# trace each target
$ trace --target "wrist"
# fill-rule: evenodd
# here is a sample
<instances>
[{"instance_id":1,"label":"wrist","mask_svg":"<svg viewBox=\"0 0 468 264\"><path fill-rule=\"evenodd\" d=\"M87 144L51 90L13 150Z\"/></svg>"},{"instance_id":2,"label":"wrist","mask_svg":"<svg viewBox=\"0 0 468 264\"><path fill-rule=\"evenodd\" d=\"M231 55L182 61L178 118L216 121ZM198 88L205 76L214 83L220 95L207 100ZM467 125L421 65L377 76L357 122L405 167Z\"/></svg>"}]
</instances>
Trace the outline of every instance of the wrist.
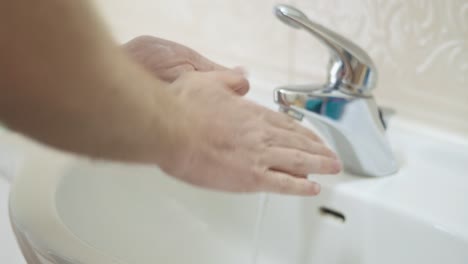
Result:
<instances>
[{"instance_id":1,"label":"wrist","mask_svg":"<svg viewBox=\"0 0 468 264\"><path fill-rule=\"evenodd\" d=\"M171 84L162 81L154 78L152 88L153 92L152 96L153 102L151 110L152 115L149 127L143 143L146 150L143 152L145 156L143 162L148 163L156 164L164 171L172 175L176 175L180 173L181 164L185 162L186 153L192 144L190 138L190 134L193 130L192 121L188 116L187 109L184 105L183 101L174 90Z\"/></svg>"}]
</instances>

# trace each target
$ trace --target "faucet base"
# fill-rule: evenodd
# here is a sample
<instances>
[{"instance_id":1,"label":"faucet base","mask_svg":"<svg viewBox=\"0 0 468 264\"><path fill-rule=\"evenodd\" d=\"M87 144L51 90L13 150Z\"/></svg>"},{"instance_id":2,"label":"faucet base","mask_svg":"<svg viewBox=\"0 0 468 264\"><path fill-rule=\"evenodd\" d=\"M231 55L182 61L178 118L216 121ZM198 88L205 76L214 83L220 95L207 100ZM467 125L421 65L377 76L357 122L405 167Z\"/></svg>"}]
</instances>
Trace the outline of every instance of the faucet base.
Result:
<instances>
[{"instance_id":1,"label":"faucet base","mask_svg":"<svg viewBox=\"0 0 468 264\"><path fill-rule=\"evenodd\" d=\"M295 87L289 88L283 87L275 90L275 102L280 105L280 111L287 114L300 121L305 119L313 125L324 136L340 157L346 170L358 175L378 177L385 176L395 173L398 169L396 160L385 135L385 128L382 117L373 97L356 97L345 95L338 91L330 92L320 88L306 90Z\"/></svg>"}]
</instances>

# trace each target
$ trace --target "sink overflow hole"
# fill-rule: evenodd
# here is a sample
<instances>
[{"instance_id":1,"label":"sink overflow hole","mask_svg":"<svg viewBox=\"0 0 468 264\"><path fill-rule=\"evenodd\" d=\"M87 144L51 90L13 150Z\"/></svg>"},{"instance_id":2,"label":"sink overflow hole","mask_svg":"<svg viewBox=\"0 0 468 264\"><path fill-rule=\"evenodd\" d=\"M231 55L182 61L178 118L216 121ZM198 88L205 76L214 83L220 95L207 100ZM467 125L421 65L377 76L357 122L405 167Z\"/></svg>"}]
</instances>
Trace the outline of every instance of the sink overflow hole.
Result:
<instances>
[{"instance_id":1,"label":"sink overflow hole","mask_svg":"<svg viewBox=\"0 0 468 264\"><path fill-rule=\"evenodd\" d=\"M336 210L328 208L329 207L323 207L323 206L319 208L320 213L322 216L326 216L331 217L336 220L344 223L346 219L344 214Z\"/></svg>"}]
</instances>

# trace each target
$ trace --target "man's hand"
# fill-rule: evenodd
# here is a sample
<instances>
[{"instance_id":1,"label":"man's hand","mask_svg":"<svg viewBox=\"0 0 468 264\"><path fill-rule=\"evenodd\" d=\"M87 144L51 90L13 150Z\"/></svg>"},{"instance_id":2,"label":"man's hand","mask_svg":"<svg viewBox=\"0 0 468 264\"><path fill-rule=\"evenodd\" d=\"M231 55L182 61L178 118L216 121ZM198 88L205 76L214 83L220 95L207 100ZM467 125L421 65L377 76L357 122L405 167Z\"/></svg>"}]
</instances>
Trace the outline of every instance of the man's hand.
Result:
<instances>
[{"instance_id":1,"label":"man's hand","mask_svg":"<svg viewBox=\"0 0 468 264\"><path fill-rule=\"evenodd\" d=\"M307 173L332 174L340 172L340 164L335 154L311 131L303 127L286 115L272 111L235 95L228 88L237 86L244 81L242 75L225 71L199 73L197 72L186 73L170 85L170 91L175 93L178 102L182 107L175 111L171 123L167 127L177 127L183 137L174 144L167 154L168 158L158 162L161 168L173 176L192 184L213 189L236 192L245 192L266 191L300 195L317 195L321 187L316 183L307 180Z\"/></svg>"},{"instance_id":2,"label":"man's hand","mask_svg":"<svg viewBox=\"0 0 468 264\"><path fill-rule=\"evenodd\" d=\"M192 49L183 45L170 41L150 36L139 36L126 43L122 46L126 53L139 64L143 66L154 75L160 79L168 82L172 82L185 72L198 71L204 72L209 71L235 71L242 73L241 69L229 69L213 62ZM247 93L249 89L249 83L245 80L241 86L231 88L238 94L243 95Z\"/></svg>"},{"instance_id":3,"label":"man's hand","mask_svg":"<svg viewBox=\"0 0 468 264\"><path fill-rule=\"evenodd\" d=\"M167 127L176 127L175 135L180 135L166 154L166 158L157 161L161 168L170 174L182 180L198 186L227 191L242 192L267 191L301 195L317 195L320 190L319 185L306 179L308 173L337 173L340 169L340 164L336 157L313 132L302 127L289 117L272 111L235 96L230 90L240 94L245 94L250 86L241 72L225 68L205 58L190 48L170 41L148 36L136 37L123 47L131 57L155 76L170 83L169 90L176 94L180 108L173 110L171 122Z\"/></svg>"}]
</instances>

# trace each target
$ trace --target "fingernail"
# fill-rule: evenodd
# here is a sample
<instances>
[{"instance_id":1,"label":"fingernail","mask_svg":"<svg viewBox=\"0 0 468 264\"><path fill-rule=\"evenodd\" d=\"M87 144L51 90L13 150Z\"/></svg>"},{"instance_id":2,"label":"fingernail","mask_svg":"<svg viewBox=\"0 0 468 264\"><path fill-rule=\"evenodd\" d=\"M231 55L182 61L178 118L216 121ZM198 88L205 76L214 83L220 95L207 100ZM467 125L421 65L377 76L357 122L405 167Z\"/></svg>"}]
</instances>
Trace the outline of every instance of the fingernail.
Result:
<instances>
[{"instance_id":1,"label":"fingernail","mask_svg":"<svg viewBox=\"0 0 468 264\"><path fill-rule=\"evenodd\" d=\"M332 162L332 169L334 173L336 173L340 172L342 167L340 162L339 160L335 160L333 161Z\"/></svg>"},{"instance_id":2,"label":"fingernail","mask_svg":"<svg viewBox=\"0 0 468 264\"><path fill-rule=\"evenodd\" d=\"M312 186L313 193L314 195L319 194L321 190L321 186L317 183L313 183L313 188Z\"/></svg>"},{"instance_id":3,"label":"fingernail","mask_svg":"<svg viewBox=\"0 0 468 264\"><path fill-rule=\"evenodd\" d=\"M245 68L240 66L237 66L233 68L233 72L234 71L241 74L242 75L246 78L249 76L248 72Z\"/></svg>"},{"instance_id":4,"label":"fingernail","mask_svg":"<svg viewBox=\"0 0 468 264\"><path fill-rule=\"evenodd\" d=\"M335 159L338 159L338 157L336 153L334 152L332 151L334 150L329 149L330 156Z\"/></svg>"}]
</instances>

